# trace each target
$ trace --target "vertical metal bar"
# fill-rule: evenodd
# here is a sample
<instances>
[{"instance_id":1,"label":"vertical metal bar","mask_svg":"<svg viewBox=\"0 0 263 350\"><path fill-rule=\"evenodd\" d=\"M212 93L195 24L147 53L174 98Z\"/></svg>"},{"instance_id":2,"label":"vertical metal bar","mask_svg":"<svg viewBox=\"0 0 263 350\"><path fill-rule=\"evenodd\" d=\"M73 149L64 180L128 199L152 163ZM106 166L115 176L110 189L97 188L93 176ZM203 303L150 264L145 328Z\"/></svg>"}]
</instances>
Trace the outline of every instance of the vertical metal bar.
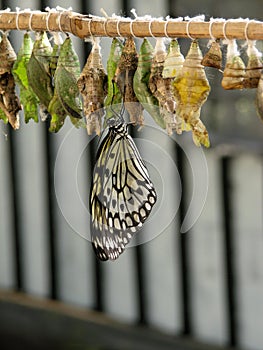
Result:
<instances>
[{"instance_id":1,"label":"vertical metal bar","mask_svg":"<svg viewBox=\"0 0 263 350\"><path fill-rule=\"evenodd\" d=\"M183 335L191 335L192 333L191 303L191 298L190 293L191 287L190 283L191 279L189 261L189 238L190 232L183 233L185 234L180 234L179 238L180 242L180 249L181 271L181 284L182 306L182 317ZM186 213L187 207L186 209L187 204L185 199L187 191L186 178L186 158L182 150L178 145L175 150L178 168L180 176L183 194L181 200L178 213L179 217L178 223L180 228L183 222ZM176 8L177 0L167 0L167 4L168 14L172 17L177 17L178 15Z\"/></svg>"},{"instance_id":2,"label":"vertical metal bar","mask_svg":"<svg viewBox=\"0 0 263 350\"><path fill-rule=\"evenodd\" d=\"M132 1L128 0L122 0L121 4L122 2L121 6L123 13L124 16L130 16L130 10L133 8Z\"/></svg>"},{"instance_id":3,"label":"vertical metal bar","mask_svg":"<svg viewBox=\"0 0 263 350\"><path fill-rule=\"evenodd\" d=\"M96 257L94 253L94 264L95 274L94 272L95 279L94 283L95 287L95 297L96 297L94 306L95 310L100 311L104 311L105 307L104 306L105 304L103 298L104 293L103 292L103 284L104 280L103 275L103 268L102 266L103 262L100 262ZM93 175L93 170L95 162L95 155L97 147L97 140L95 137L89 144L89 178L91 179Z\"/></svg>"},{"instance_id":4,"label":"vertical metal bar","mask_svg":"<svg viewBox=\"0 0 263 350\"><path fill-rule=\"evenodd\" d=\"M232 194L231 194L233 186L231 178L231 157L223 157L221 160L221 165L222 207L223 221L224 239L224 243L225 251L224 249L225 272L225 277L227 304L228 333L229 343L230 346L237 346L237 327L236 288L236 279L234 262L235 260L234 237L233 222L233 209Z\"/></svg>"},{"instance_id":5,"label":"vertical metal bar","mask_svg":"<svg viewBox=\"0 0 263 350\"><path fill-rule=\"evenodd\" d=\"M147 300L145 284L146 279L145 276L146 273L145 258L143 246L139 244L139 239L137 240L138 244L134 248L136 268L137 284L137 291L136 289L138 301L137 306L138 304L138 323L146 325L147 323ZM136 130L132 125L129 130L130 130L130 134L132 138L136 138L137 131ZM143 235L142 231L138 231L140 235Z\"/></svg>"},{"instance_id":6,"label":"vertical metal bar","mask_svg":"<svg viewBox=\"0 0 263 350\"><path fill-rule=\"evenodd\" d=\"M94 285L95 293L94 291L95 299L94 309L98 311L104 311L103 290L103 280L104 282L103 274L103 270L102 263L98 260L94 253ZM93 174L93 170L95 163L95 158L97 146L97 139L95 138L89 143L88 162L88 179L92 179ZM81 9L82 13L90 13L90 3L85 0L81 2ZM90 53L91 49L91 44L86 42L83 49L84 57L88 57Z\"/></svg>"},{"instance_id":7,"label":"vertical metal bar","mask_svg":"<svg viewBox=\"0 0 263 350\"><path fill-rule=\"evenodd\" d=\"M147 323L147 300L145 284L146 279L145 276L146 271L145 270L145 261L144 257L143 246L138 244L135 248L136 271L137 281L137 286L138 308L138 322L141 324L146 325ZM141 232L138 233L141 234Z\"/></svg>"},{"instance_id":8,"label":"vertical metal bar","mask_svg":"<svg viewBox=\"0 0 263 350\"><path fill-rule=\"evenodd\" d=\"M190 231L182 234L179 234L180 246L181 275L181 284L182 306L182 312L183 334L186 335L191 335L192 331L191 304L190 292L191 288L190 283L190 278L189 253L189 239ZM180 228L183 222L186 213L186 209L187 204L185 199L187 194L186 175L186 157L185 157L182 149L178 145L175 149L178 169L180 176L182 188L182 196L178 212L179 218L178 222Z\"/></svg>"},{"instance_id":9,"label":"vertical metal bar","mask_svg":"<svg viewBox=\"0 0 263 350\"><path fill-rule=\"evenodd\" d=\"M146 294L146 289L144 284L146 279L145 278L145 265L143 248L140 244L135 247L136 274L137 278L137 282L138 314L138 322L141 324L147 324L147 308L146 297L145 292ZM130 11L132 8L132 1L126 0L122 0L122 6L123 14L127 16L131 15ZM130 134L134 139L136 136L136 131L132 126L130 130Z\"/></svg>"},{"instance_id":10,"label":"vertical metal bar","mask_svg":"<svg viewBox=\"0 0 263 350\"><path fill-rule=\"evenodd\" d=\"M19 190L18 171L16 159L15 140L15 136L14 134L15 132L9 125L8 130L8 137L10 145L10 156L9 154L10 162L10 171L12 187L11 189L11 194L13 207L12 210L13 218L14 240L13 238L14 246L14 264L15 272L14 270L15 278L15 286L17 291L22 291L24 287L24 275L22 261L22 253L21 234L21 227L20 222L21 216L19 210L20 199L19 196Z\"/></svg>"},{"instance_id":11,"label":"vertical metal bar","mask_svg":"<svg viewBox=\"0 0 263 350\"><path fill-rule=\"evenodd\" d=\"M50 135L48 128L46 124L44 142L45 146L45 150L43 156L46 166L46 174L48 194L48 203L47 201L48 209L48 217L47 217L49 232L48 231L49 249L49 284L50 288L49 295L51 299L58 299L58 283L57 279L58 275L57 256L57 250L56 243L57 245L56 227L55 208L56 204L54 184L54 148L52 135Z\"/></svg>"},{"instance_id":12,"label":"vertical metal bar","mask_svg":"<svg viewBox=\"0 0 263 350\"><path fill-rule=\"evenodd\" d=\"M167 0L167 5L168 15L174 18L178 17L178 14L176 8L177 0Z\"/></svg>"},{"instance_id":13,"label":"vertical metal bar","mask_svg":"<svg viewBox=\"0 0 263 350\"><path fill-rule=\"evenodd\" d=\"M48 233L49 249L49 295L51 299L58 299L58 271L57 254L57 250L56 243L57 245L56 226L56 219L55 215L56 199L54 185L54 166L55 160L54 154L55 150L53 138L48 129L48 124L46 123L44 134L44 146L43 159L45 163L47 184L46 184L48 192L47 203L48 208L47 213L47 219L49 231ZM43 0L39 0L38 7L43 10L44 10L47 5L47 2Z\"/></svg>"},{"instance_id":14,"label":"vertical metal bar","mask_svg":"<svg viewBox=\"0 0 263 350\"><path fill-rule=\"evenodd\" d=\"M10 142L10 161L11 181L13 185L11 192L12 199L13 205L13 217L14 221L13 225L14 231L14 249L15 261L14 265L15 269L14 273L15 275L15 283L17 291L22 291L24 288L24 275L22 261L22 256L21 231L21 225L19 224L21 216L19 212L19 191L18 172L16 159L15 142L16 144L14 132L10 126L8 128L8 135ZM5 9L9 7L9 1L3 0L2 3L2 8Z\"/></svg>"}]
</instances>

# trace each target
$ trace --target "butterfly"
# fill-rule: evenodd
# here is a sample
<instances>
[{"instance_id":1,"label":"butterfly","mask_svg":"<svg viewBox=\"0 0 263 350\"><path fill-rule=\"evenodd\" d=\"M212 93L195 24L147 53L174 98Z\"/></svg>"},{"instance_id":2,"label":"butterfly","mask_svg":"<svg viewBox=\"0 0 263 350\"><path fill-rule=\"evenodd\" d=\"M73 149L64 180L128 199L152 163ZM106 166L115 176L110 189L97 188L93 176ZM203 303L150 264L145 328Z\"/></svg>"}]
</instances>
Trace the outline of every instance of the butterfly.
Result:
<instances>
[{"instance_id":1,"label":"butterfly","mask_svg":"<svg viewBox=\"0 0 263 350\"><path fill-rule=\"evenodd\" d=\"M128 133L128 125L122 119L109 126L106 135L101 142L97 150L96 161L93 174L90 197L91 223L91 241L96 255L101 261L112 260L116 260L125 249L125 247L130 241L135 233L140 230L143 224L148 217L157 199L157 195L147 169L132 138Z\"/></svg>"}]
</instances>

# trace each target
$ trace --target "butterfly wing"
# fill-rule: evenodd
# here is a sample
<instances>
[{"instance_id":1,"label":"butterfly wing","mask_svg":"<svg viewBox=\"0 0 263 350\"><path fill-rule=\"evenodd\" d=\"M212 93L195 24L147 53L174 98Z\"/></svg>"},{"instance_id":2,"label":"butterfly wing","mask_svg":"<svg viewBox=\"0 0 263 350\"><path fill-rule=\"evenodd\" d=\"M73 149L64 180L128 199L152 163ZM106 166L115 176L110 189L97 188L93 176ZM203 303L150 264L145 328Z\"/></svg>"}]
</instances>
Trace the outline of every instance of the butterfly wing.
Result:
<instances>
[{"instance_id":1,"label":"butterfly wing","mask_svg":"<svg viewBox=\"0 0 263 350\"><path fill-rule=\"evenodd\" d=\"M127 127L124 123L120 125L110 128L98 151L97 161L95 166L90 200L92 217L91 227L93 247L97 256L102 260L114 260L118 258L132 238L133 234L139 230L149 215L157 198L155 190L149 176L148 171L142 159L134 142L127 132Z\"/></svg>"}]
</instances>

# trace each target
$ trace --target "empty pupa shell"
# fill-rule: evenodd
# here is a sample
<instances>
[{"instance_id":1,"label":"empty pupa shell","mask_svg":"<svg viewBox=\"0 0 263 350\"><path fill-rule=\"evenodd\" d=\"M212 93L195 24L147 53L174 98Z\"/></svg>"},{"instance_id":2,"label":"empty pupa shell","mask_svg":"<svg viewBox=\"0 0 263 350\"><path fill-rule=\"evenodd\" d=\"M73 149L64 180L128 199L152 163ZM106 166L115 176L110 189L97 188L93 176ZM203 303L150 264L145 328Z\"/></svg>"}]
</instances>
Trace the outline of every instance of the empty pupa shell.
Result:
<instances>
[{"instance_id":1,"label":"empty pupa shell","mask_svg":"<svg viewBox=\"0 0 263 350\"><path fill-rule=\"evenodd\" d=\"M18 98L15 91L15 82L14 77L12 74L12 69L14 62L16 58L16 55L7 37L7 34L3 34L2 39L0 43L0 105L1 113L0 117L6 122L4 115L7 117L10 124L14 129L18 129L20 125L18 112L22 109Z\"/></svg>"},{"instance_id":2,"label":"empty pupa shell","mask_svg":"<svg viewBox=\"0 0 263 350\"><path fill-rule=\"evenodd\" d=\"M1 61L0 68L0 74L3 74L7 72L10 72L13 66L13 65L17 58L16 54L9 40L8 39L6 34L5 33L2 37L1 43L0 60Z\"/></svg>"},{"instance_id":3,"label":"empty pupa shell","mask_svg":"<svg viewBox=\"0 0 263 350\"><path fill-rule=\"evenodd\" d=\"M137 98L133 89L133 81L134 75L136 71L138 63L138 56L135 45L133 37L128 37L125 42L119 62L117 68L115 76L115 80L121 92L123 97L124 105L130 117L130 121L134 124L144 125L143 108Z\"/></svg>"},{"instance_id":4,"label":"empty pupa shell","mask_svg":"<svg viewBox=\"0 0 263 350\"><path fill-rule=\"evenodd\" d=\"M159 103L155 96L153 95L148 86L150 76L151 72L151 68L153 56L153 48L151 44L148 39L144 38L143 42L140 48L139 58L138 62L138 66L134 76L133 83L134 91L139 101L145 109L152 117L157 124L163 128L165 128L165 124L163 119L160 114Z\"/></svg>"},{"instance_id":5,"label":"empty pupa shell","mask_svg":"<svg viewBox=\"0 0 263 350\"><path fill-rule=\"evenodd\" d=\"M236 40L229 40L227 51L227 55L226 64L223 75L223 78L221 84L223 88L227 90L232 89L243 89L244 85L243 86L243 81L245 77L245 65L239 54L237 47Z\"/></svg>"},{"instance_id":6,"label":"empty pupa shell","mask_svg":"<svg viewBox=\"0 0 263 350\"><path fill-rule=\"evenodd\" d=\"M248 58L248 62L246 67L244 80L243 82L244 88L257 88L261 75L261 71L263 67L262 62L262 55L258 50L255 45L257 41L249 41L248 44L247 52Z\"/></svg>"},{"instance_id":7,"label":"empty pupa shell","mask_svg":"<svg viewBox=\"0 0 263 350\"><path fill-rule=\"evenodd\" d=\"M184 57L181 52L180 49L179 43L178 43L177 39L172 39L169 46L167 55L164 62L163 70L162 74L163 78L174 78L179 72L182 69L184 61Z\"/></svg>"},{"instance_id":8,"label":"empty pupa shell","mask_svg":"<svg viewBox=\"0 0 263 350\"><path fill-rule=\"evenodd\" d=\"M120 59L123 47L123 45L118 38L113 38L110 50L110 53L107 62L107 96L104 103L105 107L112 106L110 105L118 105L112 108L106 108L105 121L113 116L114 112L119 113L121 110L122 95L114 79L118 63Z\"/></svg>"},{"instance_id":9,"label":"empty pupa shell","mask_svg":"<svg viewBox=\"0 0 263 350\"><path fill-rule=\"evenodd\" d=\"M104 113L103 106L104 108L104 101L106 94L106 81L107 77L104 68L102 64L101 51L98 38L95 38L93 44L92 50L89 56L78 81L78 87L81 94L82 94L83 100L84 113L86 117L87 127L87 131L89 135L95 132L99 136L101 132L101 119Z\"/></svg>"},{"instance_id":10,"label":"empty pupa shell","mask_svg":"<svg viewBox=\"0 0 263 350\"><path fill-rule=\"evenodd\" d=\"M155 49L152 63L150 79L149 80L149 87L152 93L157 99L159 103L161 114L164 119L166 127L167 133L171 136L173 129L176 129L178 133L181 133L181 121L175 119L176 107L176 103L170 78L163 78L163 73L164 63L167 55L165 47L163 38L157 38L156 41Z\"/></svg>"},{"instance_id":11,"label":"empty pupa shell","mask_svg":"<svg viewBox=\"0 0 263 350\"><path fill-rule=\"evenodd\" d=\"M210 91L210 86L205 74L204 68L201 63L203 57L197 41L192 41L189 51L187 55L182 69L174 80L173 84L176 98L178 103L177 112L179 116L185 123L184 130L188 130L192 129L193 135L193 139L196 145L200 146L202 144L207 147L210 145L208 133L204 125L200 119L200 114L201 108L208 96Z\"/></svg>"},{"instance_id":12,"label":"empty pupa shell","mask_svg":"<svg viewBox=\"0 0 263 350\"><path fill-rule=\"evenodd\" d=\"M262 71L261 76L258 85L257 89L256 100L256 106L258 115L263 123L263 73Z\"/></svg>"},{"instance_id":13,"label":"empty pupa shell","mask_svg":"<svg viewBox=\"0 0 263 350\"><path fill-rule=\"evenodd\" d=\"M201 64L204 66L211 67L219 69L223 68L222 67L222 54L219 41L212 41L211 45L209 49L202 59Z\"/></svg>"}]
</instances>

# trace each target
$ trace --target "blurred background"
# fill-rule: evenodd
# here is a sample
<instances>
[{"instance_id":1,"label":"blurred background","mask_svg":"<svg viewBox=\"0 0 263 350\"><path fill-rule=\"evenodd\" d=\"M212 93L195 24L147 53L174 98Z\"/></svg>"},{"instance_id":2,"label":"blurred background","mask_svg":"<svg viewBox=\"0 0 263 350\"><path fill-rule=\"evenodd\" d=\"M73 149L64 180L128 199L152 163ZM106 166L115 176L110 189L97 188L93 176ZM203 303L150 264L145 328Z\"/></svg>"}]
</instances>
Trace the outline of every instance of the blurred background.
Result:
<instances>
[{"instance_id":1,"label":"blurred background","mask_svg":"<svg viewBox=\"0 0 263 350\"><path fill-rule=\"evenodd\" d=\"M147 127L140 133L135 134L139 149L147 163L160 200L141 233L147 243L129 248L116 262L98 263L87 237L89 233L89 218L87 207L95 145L94 139L88 137L85 130L73 129L68 121L58 134L50 134L45 123L22 123L20 130L13 132L1 122L0 148L0 349L54 349L203 349L230 348L252 350L263 350L263 248L262 213L262 171L263 125L256 114L255 103L256 90L224 91L221 87L222 74L212 69L206 69L212 92L202 110L201 117L208 129L212 146L203 152L195 147L190 136L169 138L157 128ZM205 14L207 19L211 17L235 18L239 17L262 20L262 0L220 0L150 0L73 1L31 1L0 1L2 10L9 6L14 12L16 7L44 10L46 6L72 7L77 12L102 16L99 8L103 7L109 16L113 13L131 17L130 9L135 8L138 15L167 16L175 17ZM83 66L90 49L90 44L74 37L74 45ZM15 31L9 35L17 53L22 41L23 33ZM103 59L106 66L111 40L104 37L101 42ZM189 208L188 231L182 234L180 229ZM181 39L181 50L186 55L190 39ZM203 54L207 49L207 40L199 40ZM242 55L246 61L244 42L239 42ZM147 115L146 123L153 125ZM258 42L257 47L262 50L262 43ZM142 41L137 39L138 50Z\"/></svg>"}]
</instances>

